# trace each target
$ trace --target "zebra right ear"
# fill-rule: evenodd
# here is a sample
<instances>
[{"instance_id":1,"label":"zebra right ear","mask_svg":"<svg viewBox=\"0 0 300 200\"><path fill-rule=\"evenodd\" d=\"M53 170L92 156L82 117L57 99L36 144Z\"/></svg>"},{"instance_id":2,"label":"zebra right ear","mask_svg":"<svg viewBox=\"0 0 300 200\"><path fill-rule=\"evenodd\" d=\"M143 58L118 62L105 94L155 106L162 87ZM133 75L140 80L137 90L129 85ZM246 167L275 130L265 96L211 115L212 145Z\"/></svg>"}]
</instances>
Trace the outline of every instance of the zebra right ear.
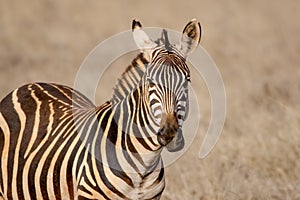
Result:
<instances>
[{"instance_id":1,"label":"zebra right ear","mask_svg":"<svg viewBox=\"0 0 300 200\"><path fill-rule=\"evenodd\" d=\"M149 39L148 35L143 31L141 23L138 20L134 19L132 23L132 27L133 37L136 44L141 51L144 52L153 48L156 46L156 43Z\"/></svg>"},{"instance_id":2,"label":"zebra right ear","mask_svg":"<svg viewBox=\"0 0 300 200\"><path fill-rule=\"evenodd\" d=\"M201 26L199 22L195 19L192 19L185 27L182 34L181 41L179 46L179 50L186 56L195 50L199 43L200 43L201 35Z\"/></svg>"}]
</instances>

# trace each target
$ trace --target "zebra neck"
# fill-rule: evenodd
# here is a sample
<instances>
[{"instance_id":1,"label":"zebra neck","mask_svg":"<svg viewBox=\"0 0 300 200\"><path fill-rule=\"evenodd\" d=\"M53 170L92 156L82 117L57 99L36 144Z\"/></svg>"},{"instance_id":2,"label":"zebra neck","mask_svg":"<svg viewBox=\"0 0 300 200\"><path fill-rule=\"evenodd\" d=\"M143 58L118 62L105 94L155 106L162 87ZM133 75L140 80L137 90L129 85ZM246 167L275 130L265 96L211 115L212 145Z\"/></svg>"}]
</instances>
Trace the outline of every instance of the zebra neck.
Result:
<instances>
[{"instance_id":1,"label":"zebra neck","mask_svg":"<svg viewBox=\"0 0 300 200\"><path fill-rule=\"evenodd\" d=\"M126 69L118 80L115 86L114 87L112 96L111 101L114 105L115 104L123 100L126 96L130 94L133 89L139 84L146 70L147 64L149 63L149 59L145 54L141 53L137 55L137 56Z\"/></svg>"},{"instance_id":2,"label":"zebra neck","mask_svg":"<svg viewBox=\"0 0 300 200\"><path fill-rule=\"evenodd\" d=\"M118 129L121 134L124 141L122 148L123 153L128 153L128 156L132 158L132 160L138 160L134 170L142 174L154 170L155 166L159 165L161 159L160 154L162 149L157 139L157 134L159 127L154 120L150 113L149 105L145 101L144 96L145 96L143 87L137 87L136 89L132 90L130 94L124 99L113 107L115 115L115 119L118 119Z\"/></svg>"}]
</instances>

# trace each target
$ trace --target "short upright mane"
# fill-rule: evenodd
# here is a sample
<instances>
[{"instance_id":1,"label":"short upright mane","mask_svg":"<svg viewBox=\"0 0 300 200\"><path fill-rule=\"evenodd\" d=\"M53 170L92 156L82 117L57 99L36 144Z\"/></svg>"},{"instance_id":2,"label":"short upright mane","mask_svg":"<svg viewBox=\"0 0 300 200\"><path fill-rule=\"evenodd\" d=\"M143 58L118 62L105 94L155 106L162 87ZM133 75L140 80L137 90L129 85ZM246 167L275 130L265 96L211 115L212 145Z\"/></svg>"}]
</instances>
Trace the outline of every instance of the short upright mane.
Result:
<instances>
[{"instance_id":1,"label":"short upright mane","mask_svg":"<svg viewBox=\"0 0 300 200\"><path fill-rule=\"evenodd\" d=\"M126 69L118 80L115 86L114 87L112 96L111 100L113 104L115 104L119 102L123 99L129 94L132 89L134 89L141 79L145 72L146 68L146 67L149 62L143 53L140 53L131 63Z\"/></svg>"}]
</instances>

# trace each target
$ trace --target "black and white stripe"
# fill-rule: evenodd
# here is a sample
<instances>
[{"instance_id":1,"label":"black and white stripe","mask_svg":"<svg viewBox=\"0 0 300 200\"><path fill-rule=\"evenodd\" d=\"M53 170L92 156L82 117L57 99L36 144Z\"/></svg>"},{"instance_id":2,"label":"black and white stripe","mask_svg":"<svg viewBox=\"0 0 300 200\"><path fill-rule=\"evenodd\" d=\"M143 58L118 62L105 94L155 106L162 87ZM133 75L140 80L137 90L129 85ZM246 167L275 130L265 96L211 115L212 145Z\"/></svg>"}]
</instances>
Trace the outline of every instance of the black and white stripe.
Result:
<instances>
[{"instance_id":1,"label":"black and white stripe","mask_svg":"<svg viewBox=\"0 0 300 200\"><path fill-rule=\"evenodd\" d=\"M163 163L160 154L165 145L169 151L176 151L182 148L183 140L181 128L187 112L188 104L187 86L189 79L189 71L185 63L185 59L174 46L156 45L150 50L144 51L136 57L118 81L113 93L112 99L97 107L81 93L65 86L46 83L36 83L25 85L13 91L0 102L0 198L9 199L159 199L165 186ZM133 30L140 29L140 23L133 21ZM198 22L194 21L190 26L197 26Z\"/></svg>"}]
</instances>

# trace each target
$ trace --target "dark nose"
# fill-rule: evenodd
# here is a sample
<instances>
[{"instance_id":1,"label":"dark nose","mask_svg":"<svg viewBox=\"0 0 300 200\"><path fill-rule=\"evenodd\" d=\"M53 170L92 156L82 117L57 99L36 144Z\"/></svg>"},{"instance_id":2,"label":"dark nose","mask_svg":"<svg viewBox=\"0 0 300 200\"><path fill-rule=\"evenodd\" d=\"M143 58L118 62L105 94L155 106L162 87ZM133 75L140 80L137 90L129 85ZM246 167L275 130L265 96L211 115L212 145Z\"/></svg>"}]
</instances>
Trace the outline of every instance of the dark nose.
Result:
<instances>
[{"instance_id":1,"label":"dark nose","mask_svg":"<svg viewBox=\"0 0 300 200\"><path fill-rule=\"evenodd\" d=\"M163 146L165 146L171 142L176 135L178 131L179 125L178 126L178 121L176 116L174 112L173 114L167 114L164 118L166 119L162 120L162 128L159 130L158 135L158 142Z\"/></svg>"}]
</instances>

